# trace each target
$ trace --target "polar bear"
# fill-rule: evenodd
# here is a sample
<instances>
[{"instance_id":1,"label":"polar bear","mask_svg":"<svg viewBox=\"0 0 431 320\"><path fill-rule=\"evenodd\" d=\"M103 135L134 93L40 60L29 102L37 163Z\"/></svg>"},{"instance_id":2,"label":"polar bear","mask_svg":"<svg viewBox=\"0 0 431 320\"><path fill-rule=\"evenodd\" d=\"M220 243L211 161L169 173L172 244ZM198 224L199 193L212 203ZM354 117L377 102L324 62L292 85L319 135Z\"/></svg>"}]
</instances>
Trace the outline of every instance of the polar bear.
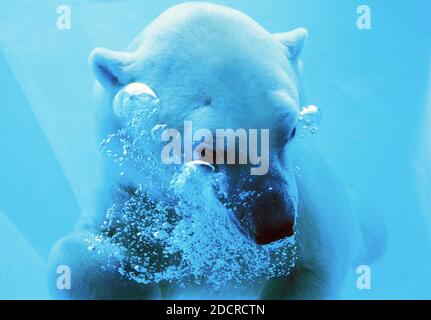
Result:
<instances>
[{"instance_id":1,"label":"polar bear","mask_svg":"<svg viewBox=\"0 0 431 320\"><path fill-rule=\"evenodd\" d=\"M299 72L300 66L299 57L307 36L307 31L301 27L290 32L271 34L242 12L222 6L205 3L186 3L174 7L166 11L145 29L124 53L100 48L94 50L90 57L90 63L98 82L103 101L97 106L96 115L101 140L111 132L121 127L122 123L111 107L115 95L129 83L145 83L163 104L160 116L173 128L180 128L187 119L208 129L225 128L269 128L271 133L270 162L268 174L242 179L241 168L236 165L220 166L219 171L229 177L228 196L237 190L258 191L261 196L251 200L247 209L235 211L238 216L250 216L250 224L239 226L244 234L257 244L263 246L295 235L298 258L290 275L274 277L263 282L246 284L243 297L282 299L335 298L346 273L357 256L357 250L361 245L361 235L354 204L323 158L311 146L293 145L302 100ZM204 294L205 290L190 291L167 284L148 283L144 284L126 278L119 273L105 270L106 259L103 255L96 255L88 250L87 237L98 236L106 211L118 192L119 181L110 164L104 161L100 189L94 200L94 205L83 213L75 233L59 241L52 250L50 257L49 286L54 297L78 299L151 299L185 297L208 298ZM58 266L70 266L72 286L64 291L57 287ZM304 154L308 155L301 162L301 178L296 177L293 167ZM160 193L149 191L153 201L160 199ZM228 297L226 290L221 296Z\"/></svg>"}]
</instances>

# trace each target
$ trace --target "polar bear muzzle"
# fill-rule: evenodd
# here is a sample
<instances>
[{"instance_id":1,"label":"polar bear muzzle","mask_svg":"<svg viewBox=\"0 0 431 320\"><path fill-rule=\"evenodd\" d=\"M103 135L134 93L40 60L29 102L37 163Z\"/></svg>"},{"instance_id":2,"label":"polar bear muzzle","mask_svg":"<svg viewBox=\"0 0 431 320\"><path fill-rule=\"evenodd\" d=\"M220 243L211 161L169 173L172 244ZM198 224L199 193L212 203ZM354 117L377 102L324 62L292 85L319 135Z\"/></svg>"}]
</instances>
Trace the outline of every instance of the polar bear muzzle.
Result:
<instances>
[{"instance_id":1,"label":"polar bear muzzle","mask_svg":"<svg viewBox=\"0 0 431 320\"><path fill-rule=\"evenodd\" d=\"M294 235L295 215L295 211L294 207L289 200L284 197L279 191L270 191L263 195L263 196L256 200L251 210L254 227L252 234L252 236L256 243L262 245L271 243Z\"/></svg>"},{"instance_id":2,"label":"polar bear muzzle","mask_svg":"<svg viewBox=\"0 0 431 320\"><path fill-rule=\"evenodd\" d=\"M294 229L297 215L296 194L295 188L289 187L290 183L280 179L275 179L272 177L261 177L254 180L253 185L239 186L240 193L245 194L250 194L249 198L240 200L233 197L231 201L233 208L234 221L242 233L256 243L260 245L265 245L286 238L291 237L296 233Z\"/></svg>"}]
</instances>

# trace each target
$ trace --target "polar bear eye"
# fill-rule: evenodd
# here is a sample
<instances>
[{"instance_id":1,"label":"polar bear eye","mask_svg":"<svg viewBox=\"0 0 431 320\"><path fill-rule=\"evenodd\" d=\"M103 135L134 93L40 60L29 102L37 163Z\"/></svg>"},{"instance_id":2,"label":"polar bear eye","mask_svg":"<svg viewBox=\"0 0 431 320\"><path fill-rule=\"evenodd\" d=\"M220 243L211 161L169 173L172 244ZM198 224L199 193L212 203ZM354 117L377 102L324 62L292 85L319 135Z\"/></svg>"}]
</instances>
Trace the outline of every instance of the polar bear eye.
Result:
<instances>
[{"instance_id":1,"label":"polar bear eye","mask_svg":"<svg viewBox=\"0 0 431 320\"><path fill-rule=\"evenodd\" d=\"M211 147L202 145L198 145L194 150L194 160L201 160L205 161L209 163L213 163L215 158L215 152Z\"/></svg>"},{"instance_id":2,"label":"polar bear eye","mask_svg":"<svg viewBox=\"0 0 431 320\"><path fill-rule=\"evenodd\" d=\"M287 144L295 138L297 132L297 128L295 126L291 131L285 127L283 127L280 132L279 134L280 140L279 145L282 147L286 146Z\"/></svg>"},{"instance_id":3,"label":"polar bear eye","mask_svg":"<svg viewBox=\"0 0 431 320\"><path fill-rule=\"evenodd\" d=\"M295 138L297 130L296 126L292 131L291 134L290 139L293 140L291 139Z\"/></svg>"}]
</instances>

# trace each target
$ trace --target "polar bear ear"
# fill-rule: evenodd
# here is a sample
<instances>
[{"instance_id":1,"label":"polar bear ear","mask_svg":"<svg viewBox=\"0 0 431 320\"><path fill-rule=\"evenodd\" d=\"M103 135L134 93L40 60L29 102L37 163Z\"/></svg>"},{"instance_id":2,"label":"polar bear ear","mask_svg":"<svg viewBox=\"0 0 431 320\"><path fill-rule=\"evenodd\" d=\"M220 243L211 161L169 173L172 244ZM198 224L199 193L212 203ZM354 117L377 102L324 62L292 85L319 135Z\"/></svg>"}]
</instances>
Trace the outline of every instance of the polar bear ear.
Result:
<instances>
[{"instance_id":1,"label":"polar bear ear","mask_svg":"<svg viewBox=\"0 0 431 320\"><path fill-rule=\"evenodd\" d=\"M125 85L130 81L127 69L134 61L130 53L113 51L102 48L95 48L90 55L89 60L90 65L96 78L103 86L106 90L111 91Z\"/></svg>"},{"instance_id":2,"label":"polar bear ear","mask_svg":"<svg viewBox=\"0 0 431 320\"><path fill-rule=\"evenodd\" d=\"M283 33L278 33L274 34L275 39L281 42L286 48L289 59L293 60L297 60L302 50L305 43L308 38L308 31L304 28L298 28L291 31Z\"/></svg>"}]
</instances>

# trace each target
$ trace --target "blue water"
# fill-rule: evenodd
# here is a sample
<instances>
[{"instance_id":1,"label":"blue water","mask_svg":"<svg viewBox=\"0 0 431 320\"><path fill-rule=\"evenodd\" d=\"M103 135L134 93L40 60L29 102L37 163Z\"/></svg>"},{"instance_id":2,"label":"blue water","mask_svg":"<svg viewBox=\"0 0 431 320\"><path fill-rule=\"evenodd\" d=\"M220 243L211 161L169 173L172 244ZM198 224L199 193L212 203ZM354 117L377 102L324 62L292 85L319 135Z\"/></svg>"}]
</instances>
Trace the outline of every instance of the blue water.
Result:
<instances>
[{"instance_id":1,"label":"blue water","mask_svg":"<svg viewBox=\"0 0 431 320\"><path fill-rule=\"evenodd\" d=\"M329 158L334 169L347 184L367 196L383 217L388 233L387 249L383 257L372 266L372 289L361 291L356 289L356 275L352 269L340 298L368 299L379 298L431 298L431 199L431 158L429 136L431 132L431 28L428 17L431 5L424 1L385 0L367 1L372 11L372 30L357 30L356 25L356 9L362 1L302 0L257 1L214 1L239 9L248 14L272 32L287 31L302 25L309 30L310 37L302 56L304 63L304 90L309 103L318 105L322 113L322 121L316 139L323 154ZM97 46L121 50L156 16L179 1L149 1L70 1L72 12L72 30L59 31L56 27L58 1L16 1L12 4L0 3L0 298L48 298L45 280L47 254L54 242L72 230L82 208L90 201L96 179L88 179L97 171L96 164L88 160L98 151L93 149L95 124L89 111L94 79L87 65L88 53Z\"/></svg>"}]
</instances>

